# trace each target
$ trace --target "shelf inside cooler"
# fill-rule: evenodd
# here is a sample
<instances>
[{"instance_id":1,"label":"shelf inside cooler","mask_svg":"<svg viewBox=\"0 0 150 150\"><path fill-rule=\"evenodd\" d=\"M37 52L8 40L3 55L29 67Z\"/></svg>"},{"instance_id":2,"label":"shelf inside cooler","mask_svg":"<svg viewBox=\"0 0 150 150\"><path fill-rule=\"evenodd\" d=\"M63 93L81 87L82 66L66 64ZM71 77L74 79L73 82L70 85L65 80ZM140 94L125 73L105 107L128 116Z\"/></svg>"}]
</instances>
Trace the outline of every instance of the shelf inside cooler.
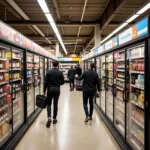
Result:
<instances>
[{"instance_id":1,"label":"shelf inside cooler","mask_svg":"<svg viewBox=\"0 0 150 150\"><path fill-rule=\"evenodd\" d=\"M6 96L8 94L6 93L2 93L1 95L0 93L0 98Z\"/></svg>"},{"instance_id":2,"label":"shelf inside cooler","mask_svg":"<svg viewBox=\"0 0 150 150\"><path fill-rule=\"evenodd\" d=\"M116 106L117 110L118 110L124 114L125 113L121 107L120 109L119 105L117 108Z\"/></svg>"},{"instance_id":3,"label":"shelf inside cooler","mask_svg":"<svg viewBox=\"0 0 150 150\"><path fill-rule=\"evenodd\" d=\"M4 135L4 136L0 138L0 144L10 133L9 131L8 133Z\"/></svg>"},{"instance_id":4,"label":"shelf inside cooler","mask_svg":"<svg viewBox=\"0 0 150 150\"><path fill-rule=\"evenodd\" d=\"M135 132L131 131L132 134L144 145L144 141L143 140L138 137L140 136L137 136L137 134Z\"/></svg>"},{"instance_id":5,"label":"shelf inside cooler","mask_svg":"<svg viewBox=\"0 0 150 150\"><path fill-rule=\"evenodd\" d=\"M0 70L0 72L9 72L9 70Z\"/></svg>"},{"instance_id":6,"label":"shelf inside cooler","mask_svg":"<svg viewBox=\"0 0 150 150\"><path fill-rule=\"evenodd\" d=\"M124 91L124 88L123 88L116 86L116 88L122 91Z\"/></svg>"},{"instance_id":7,"label":"shelf inside cooler","mask_svg":"<svg viewBox=\"0 0 150 150\"><path fill-rule=\"evenodd\" d=\"M120 78L116 78L116 80L121 81L125 81L125 79Z\"/></svg>"},{"instance_id":8,"label":"shelf inside cooler","mask_svg":"<svg viewBox=\"0 0 150 150\"><path fill-rule=\"evenodd\" d=\"M4 123L9 121L10 119L11 118L7 117L4 119L2 120L4 121L0 121L0 126L4 124Z\"/></svg>"},{"instance_id":9,"label":"shelf inside cooler","mask_svg":"<svg viewBox=\"0 0 150 150\"><path fill-rule=\"evenodd\" d=\"M116 62L120 62L125 61L125 59L117 59Z\"/></svg>"},{"instance_id":10,"label":"shelf inside cooler","mask_svg":"<svg viewBox=\"0 0 150 150\"><path fill-rule=\"evenodd\" d=\"M133 144L137 149L138 150L142 150L142 149L132 138L131 141Z\"/></svg>"},{"instance_id":11,"label":"shelf inside cooler","mask_svg":"<svg viewBox=\"0 0 150 150\"><path fill-rule=\"evenodd\" d=\"M130 71L130 74L145 74L144 71Z\"/></svg>"},{"instance_id":12,"label":"shelf inside cooler","mask_svg":"<svg viewBox=\"0 0 150 150\"><path fill-rule=\"evenodd\" d=\"M138 103L133 100L131 100L131 103L143 109L144 109L144 106L139 105Z\"/></svg>"},{"instance_id":13,"label":"shelf inside cooler","mask_svg":"<svg viewBox=\"0 0 150 150\"><path fill-rule=\"evenodd\" d=\"M131 87L133 87L139 89L144 90L144 88L140 86L132 84L131 83Z\"/></svg>"},{"instance_id":14,"label":"shelf inside cooler","mask_svg":"<svg viewBox=\"0 0 150 150\"><path fill-rule=\"evenodd\" d=\"M142 128L144 129L144 125L141 123L136 119L132 116L131 115L132 120Z\"/></svg>"},{"instance_id":15,"label":"shelf inside cooler","mask_svg":"<svg viewBox=\"0 0 150 150\"><path fill-rule=\"evenodd\" d=\"M21 97L20 97L15 100L13 100L13 103L15 103L21 100Z\"/></svg>"},{"instance_id":16,"label":"shelf inside cooler","mask_svg":"<svg viewBox=\"0 0 150 150\"><path fill-rule=\"evenodd\" d=\"M14 116L21 111L21 108L17 109L17 110L13 112L13 116Z\"/></svg>"},{"instance_id":17,"label":"shelf inside cooler","mask_svg":"<svg viewBox=\"0 0 150 150\"><path fill-rule=\"evenodd\" d=\"M125 72L125 70L121 69L116 69L117 72Z\"/></svg>"}]
</instances>

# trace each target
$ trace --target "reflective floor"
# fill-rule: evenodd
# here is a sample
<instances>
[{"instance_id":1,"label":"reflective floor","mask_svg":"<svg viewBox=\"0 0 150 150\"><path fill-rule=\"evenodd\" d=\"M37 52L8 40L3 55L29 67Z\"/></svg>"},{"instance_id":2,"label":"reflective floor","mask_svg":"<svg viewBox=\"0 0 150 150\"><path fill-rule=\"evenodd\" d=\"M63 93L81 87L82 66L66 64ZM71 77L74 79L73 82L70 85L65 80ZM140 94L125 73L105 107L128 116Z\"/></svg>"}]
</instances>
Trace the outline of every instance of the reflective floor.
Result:
<instances>
[{"instance_id":1,"label":"reflective floor","mask_svg":"<svg viewBox=\"0 0 150 150\"><path fill-rule=\"evenodd\" d=\"M61 95L59 101L58 123L59 124L55 125L52 124L50 128L46 128L45 126L47 119L46 110L43 110L39 116L22 139L16 148L16 150L120 150L119 146L117 144L109 131L101 119L96 112L94 112L93 121L86 124L84 122L85 117L82 105L82 93L80 92L75 92L77 91L71 92L69 90L69 85L65 84L61 89Z\"/></svg>"}]
</instances>

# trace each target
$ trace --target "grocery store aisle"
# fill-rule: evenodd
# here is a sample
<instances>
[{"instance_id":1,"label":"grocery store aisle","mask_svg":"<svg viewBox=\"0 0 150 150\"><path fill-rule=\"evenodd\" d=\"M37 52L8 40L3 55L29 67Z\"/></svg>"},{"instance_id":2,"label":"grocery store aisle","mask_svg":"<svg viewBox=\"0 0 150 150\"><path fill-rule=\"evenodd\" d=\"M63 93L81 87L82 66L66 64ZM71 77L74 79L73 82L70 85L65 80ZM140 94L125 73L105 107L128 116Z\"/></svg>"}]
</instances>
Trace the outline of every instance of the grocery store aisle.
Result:
<instances>
[{"instance_id":1,"label":"grocery store aisle","mask_svg":"<svg viewBox=\"0 0 150 150\"><path fill-rule=\"evenodd\" d=\"M61 98L60 96L59 106L58 123L57 125L53 125L49 128L46 128L45 125L47 120L46 116L46 112L44 109L42 112L30 128L26 134L20 142L16 148L16 150L50 150L105 150L117 150L121 149L119 147L106 127L103 122L99 117L96 112L94 112L93 121L86 124L84 123L85 115L84 117L84 112L82 106L82 93L80 92L75 91L73 92L69 92L69 85L67 84L62 87Z\"/></svg>"}]
</instances>

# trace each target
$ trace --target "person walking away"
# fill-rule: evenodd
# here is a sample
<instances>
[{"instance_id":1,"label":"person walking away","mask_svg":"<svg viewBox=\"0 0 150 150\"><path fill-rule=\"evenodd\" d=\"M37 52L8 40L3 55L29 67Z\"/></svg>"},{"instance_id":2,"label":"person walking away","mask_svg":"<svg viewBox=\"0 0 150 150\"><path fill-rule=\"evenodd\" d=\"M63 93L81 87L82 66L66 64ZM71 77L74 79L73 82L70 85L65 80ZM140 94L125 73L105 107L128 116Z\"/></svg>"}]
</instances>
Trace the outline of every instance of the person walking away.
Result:
<instances>
[{"instance_id":1,"label":"person walking away","mask_svg":"<svg viewBox=\"0 0 150 150\"><path fill-rule=\"evenodd\" d=\"M100 81L98 75L93 69L95 68L95 64L94 63L90 63L89 68L89 70L85 71L79 78L76 74L76 79L80 80L84 80L83 83L83 104L86 117L85 122L89 122L87 121L92 120L93 110L93 102L94 96L96 93L96 91L99 96L100 94ZM90 113L88 110L88 101L89 99L90 109ZM98 93L97 91L98 89Z\"/></svg>"},{"instance_id":2,"label":"person walking away","mask_svg":"<svg viewBox=\"0 0 150 150\"><path fill-rule=\"evenodd\" d=\"M52 69L48 71L47 71L44 83L44 86L43 95L46 95L46 89L47 91L47 112L48 120L46 124L46 127L49 128L51 124L52 121L51 116L51 109L52 99L53 101L53 108L54 106L53 113L53 124L56 124L57 122L58 103L59 98L60 94L60 86L64 84L64 77L62 72L58 70L59 62L57 61L53 61L53 69Z\"/></svg>"},{"instance_id":3,"label":"person walking away","mask_svg":"<svg viewBox=\"0 0 150 150\"><path fill-rule=\"evenodd\" d=\"M75 73L75 69L74 71L73 66L71 66L71 67L68 71L68 75L67 75L69 80L70 86L70 91L74 90L74 83Z\"/></svg>"},{"instance_id":4,"label":"person walking away","mask_svg":"<svg viewBox=\"0 0 150 150\"><path fill-rule=\"evenodd\" d=\"M76 74L79 76L81 76L82 72L82 68L81 70L79 63L76 69Z\"/></svg>"}]
</instances>

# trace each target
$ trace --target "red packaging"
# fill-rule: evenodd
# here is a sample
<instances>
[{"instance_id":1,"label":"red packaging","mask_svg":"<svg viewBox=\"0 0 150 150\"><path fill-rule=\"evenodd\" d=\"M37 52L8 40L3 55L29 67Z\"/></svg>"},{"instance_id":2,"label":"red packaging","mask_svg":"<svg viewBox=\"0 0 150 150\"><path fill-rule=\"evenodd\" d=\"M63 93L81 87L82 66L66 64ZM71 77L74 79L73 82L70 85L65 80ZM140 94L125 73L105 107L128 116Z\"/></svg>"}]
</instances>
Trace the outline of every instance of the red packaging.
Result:
<instances>
[{"instance_id":1,"label":"red packaging","mask_svg":"<svg viewBox=\"0 0 150 150\"><path fill-rule=\"evenodd\" d=\"M6 97L6 104L11 104L11 98L12 100L11 95L12 94L8 94Z\"/></svg>"},{"instance_id":2,"label":"red packaging","mask_svg":"<svg viewBox=\"0 0 150 150\"><path fill-rule=\"evenodd\" d=\"M4 65L4 69L7 70L9 69L9 61L5 61Z\"/></svg>"},{"instance_id":3,"label":"red packaging","mask_svg":"<svg viewBox=\"0 0 150 150\"><path fill-rule=\"evenodd\" d=\"M4 94L5 93L9 93L10 91L10 85L8 84L4 86L3 89Z\"/></svg>"}]
</instances>

